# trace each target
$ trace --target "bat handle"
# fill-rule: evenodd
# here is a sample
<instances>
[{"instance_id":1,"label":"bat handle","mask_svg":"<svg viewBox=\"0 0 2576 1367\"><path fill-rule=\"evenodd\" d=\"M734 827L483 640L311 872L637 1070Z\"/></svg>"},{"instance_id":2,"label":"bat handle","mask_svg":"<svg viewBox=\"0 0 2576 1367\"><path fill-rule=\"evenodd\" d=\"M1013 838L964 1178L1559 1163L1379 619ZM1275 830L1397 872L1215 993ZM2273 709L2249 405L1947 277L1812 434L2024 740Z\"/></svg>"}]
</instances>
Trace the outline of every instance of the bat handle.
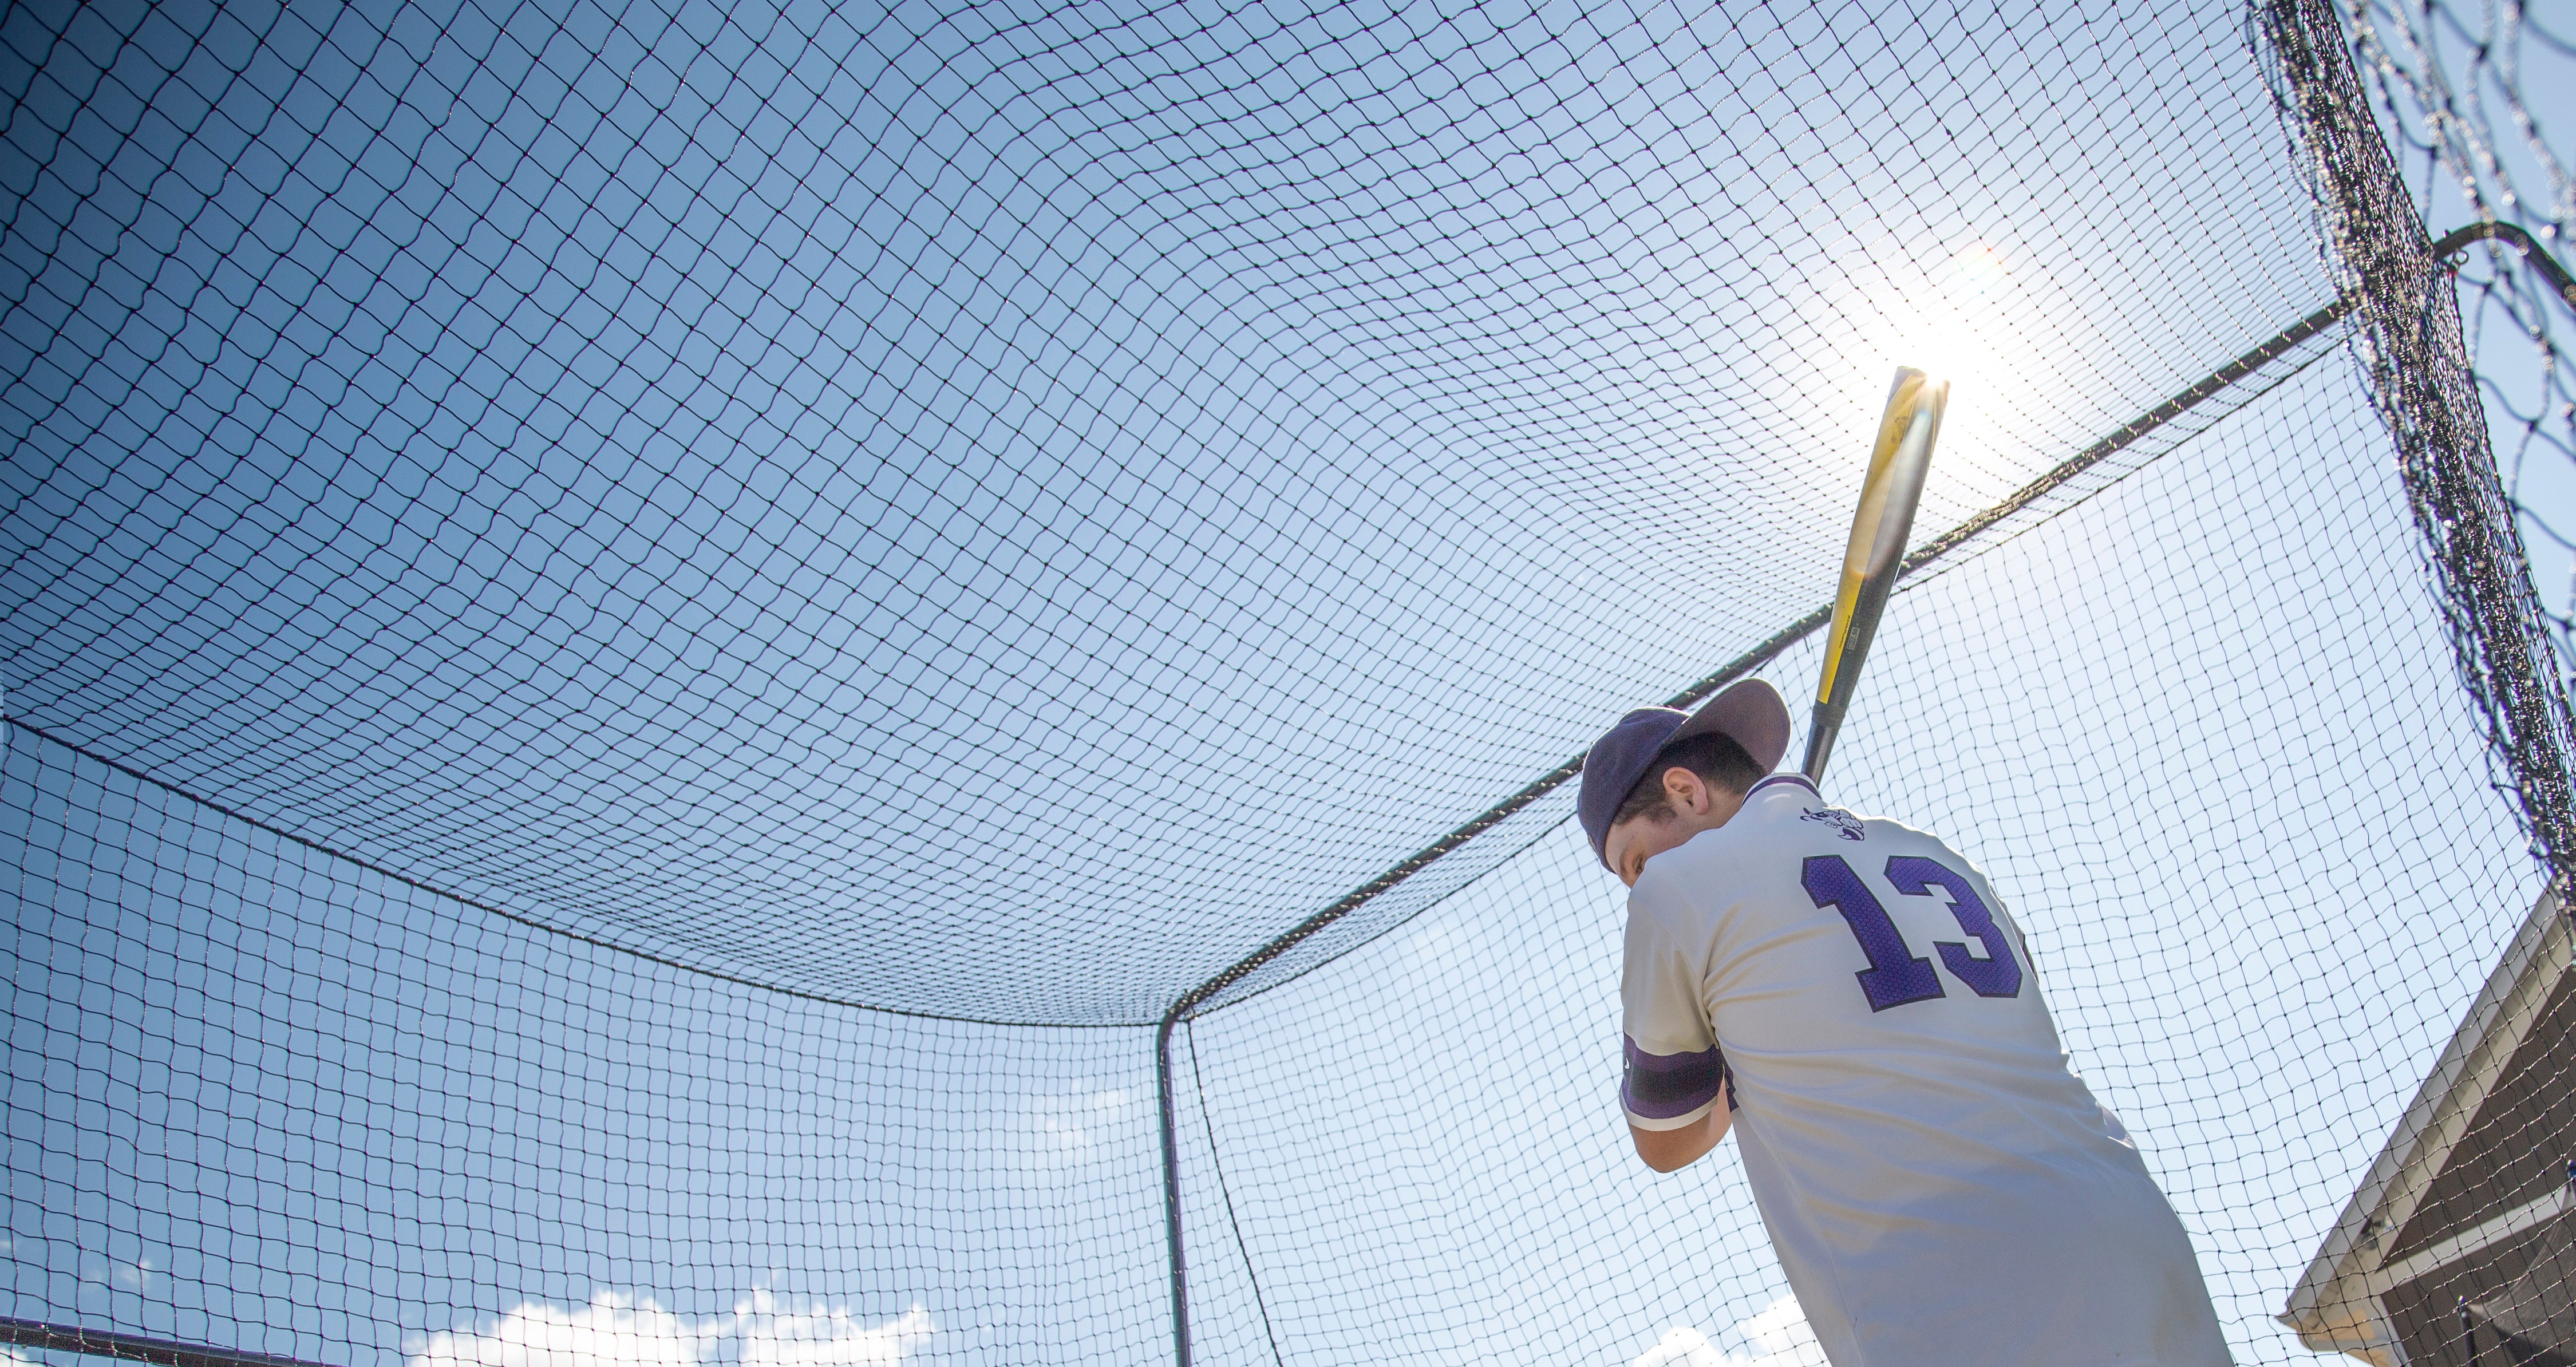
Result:
<instances>
[{"instance_id":1,"label":"bat handle","mask_svg":"<svg viewBox=\"0 0 2576 1367\"><path fill-rule=\"evenodd\" d=\"M1821 701L1815 705L1812 715L1807 752L1802 768L1805 775L1811 782L1821 783L1824 770L1845 712L1845 707Z\"/></svg>"}]
</instances>

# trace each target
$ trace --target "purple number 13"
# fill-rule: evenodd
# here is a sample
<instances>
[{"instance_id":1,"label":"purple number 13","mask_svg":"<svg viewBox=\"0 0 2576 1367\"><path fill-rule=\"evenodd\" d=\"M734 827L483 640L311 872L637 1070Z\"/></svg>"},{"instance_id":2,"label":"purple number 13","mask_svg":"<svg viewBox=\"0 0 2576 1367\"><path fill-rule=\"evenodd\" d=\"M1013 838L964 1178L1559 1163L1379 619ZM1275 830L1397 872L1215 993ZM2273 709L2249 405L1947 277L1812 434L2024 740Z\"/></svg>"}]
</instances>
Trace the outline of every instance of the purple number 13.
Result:
<instances>
[{"instance_id":1,"label":"purple number 13","mask_svg":"<svg viewBox=\"0 0 2576 1367\"><path fill-rule=\"evenodd\" d=\"M1946 995L1929 960L1914 956L1886 910L1856 872L1838 855L1805 858L1801 881L1817 907L1834 906L1846 921L1871 965L1855 974L1873 1012ZM1889 858L1884 874L1901 894L1933 896L1935 887L1948 895L1952 913L1964 931L1975 938L1986 953L1982 958L1972 955L1964 942L1934 942L1946 968L1981 997L2017 997L2023 974L1992 914L1963 876L1928 858L1898 856Z\"/></svg>"}]
</instances>

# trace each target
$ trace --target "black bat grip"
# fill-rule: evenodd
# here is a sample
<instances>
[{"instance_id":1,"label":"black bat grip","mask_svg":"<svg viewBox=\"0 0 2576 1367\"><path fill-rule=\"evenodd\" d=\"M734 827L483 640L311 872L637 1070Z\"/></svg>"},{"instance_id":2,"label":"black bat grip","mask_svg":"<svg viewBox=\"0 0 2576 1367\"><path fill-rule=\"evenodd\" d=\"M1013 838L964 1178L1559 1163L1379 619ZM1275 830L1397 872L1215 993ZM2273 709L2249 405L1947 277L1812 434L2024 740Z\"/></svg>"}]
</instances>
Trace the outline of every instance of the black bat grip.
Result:
<instances>
[{"instance_id":1,"label":"black bat grip","mask_svg":"<svg viewBox=\"0 0 2576 1367\"><path fill-rule=\"evenodd\" d=\"M1847 704L1820 702L1813 708L1806 756L1801 769L1812 782L1820 782L1843 717Z\"/></svg>"}]
</instances>

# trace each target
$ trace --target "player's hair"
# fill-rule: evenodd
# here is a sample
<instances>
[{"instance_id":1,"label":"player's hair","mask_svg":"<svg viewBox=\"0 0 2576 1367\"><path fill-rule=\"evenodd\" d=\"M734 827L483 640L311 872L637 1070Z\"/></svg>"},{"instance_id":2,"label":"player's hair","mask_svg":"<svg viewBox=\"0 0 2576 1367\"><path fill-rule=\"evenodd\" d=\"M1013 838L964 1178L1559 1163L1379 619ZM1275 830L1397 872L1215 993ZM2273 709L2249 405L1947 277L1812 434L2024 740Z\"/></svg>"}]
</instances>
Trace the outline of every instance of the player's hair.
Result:
<instances>
[{"instance_id":1,"label":"player's hair","mask_svg":"<svg viewBox=\"0 0 2576 1367\"><path fill-rule=\"evenodd\" d=\"M1622 801L1613 818L1612 825L1646 814L1660 821L1673 815L1661 778L1670 768L1683 767L1712 785L1742 797L1765 772L1735 740L1718 732L1705 732L1674 743L1659 751L1643 776Z\"/></svg>"}]
</instances>

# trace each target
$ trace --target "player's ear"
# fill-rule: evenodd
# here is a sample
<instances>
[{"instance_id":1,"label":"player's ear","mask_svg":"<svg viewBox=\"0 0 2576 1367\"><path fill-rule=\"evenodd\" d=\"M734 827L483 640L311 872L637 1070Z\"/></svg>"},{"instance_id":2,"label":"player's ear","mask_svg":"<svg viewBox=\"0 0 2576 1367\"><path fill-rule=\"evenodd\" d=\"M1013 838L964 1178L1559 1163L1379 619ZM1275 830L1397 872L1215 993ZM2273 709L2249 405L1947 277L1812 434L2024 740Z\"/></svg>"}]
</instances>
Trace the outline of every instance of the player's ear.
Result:
<instances>
[{"instance_id":1,"label":"player's ear","mask_svg":"<svg viewBox=\"0 0 2576 1367\"><path fill-rule=\"evenodd\" d=\"M1705 781L1695 772L1680 764L1665 769L1662 779L1670 808L1677 813L1686 816L1704 816L1710 808L1712 796Z\"/></svg>"}]
</instances>

